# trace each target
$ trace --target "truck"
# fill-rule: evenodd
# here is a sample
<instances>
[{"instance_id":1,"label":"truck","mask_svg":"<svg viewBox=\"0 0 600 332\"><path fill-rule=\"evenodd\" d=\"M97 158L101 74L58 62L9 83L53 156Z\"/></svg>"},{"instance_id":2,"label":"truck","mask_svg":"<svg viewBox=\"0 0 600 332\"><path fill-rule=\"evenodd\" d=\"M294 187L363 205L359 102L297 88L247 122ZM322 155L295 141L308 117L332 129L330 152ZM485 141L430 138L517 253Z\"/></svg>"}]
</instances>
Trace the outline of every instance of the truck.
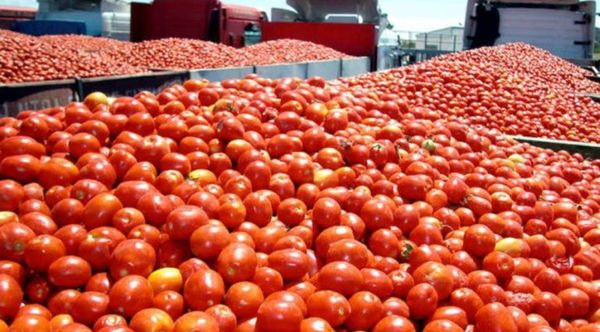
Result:
<instances>
[{"instance_id":1,"label":"truck","mask_svg":"<svg viewBox=\"0 0 600 332\"><path fill-rule=\"evenodd\" d=\"M236 47L249 45L248 32L258 32L262 41L286 38L298 39L318 43L355 56L369 56L375 64L376 56L376 48L382 19L386 17L380 14L377 0L288 0L287 4L293 9L272 8L270 21L265 13L256 8L238 5L230 5L217 0L155 0L150 4L131 4L131 41L137 41L170 37L193 38L213 41Z\"/></svg>"},{"instance_id":2,"label":"truck","mask_svg":"<svg viewBox=\"0 0 600 332\"><path fill-rule=\"evenodd\" d=\"M27 21L32 20L36 17L37 9L33 7L15 6L0 6L0 29L10 30L16 22Z\"/></svg>"},{"instance_id":3,"label":"truck","mask_svg":"<svg viewBox=\"0 0 600 332\"><path fill-rule=\"evenodd\" d=\"M266 14L255 8L246 6L226 4L218 0L155 0L150 4L135 3L131 5L131 41L139 41L173 37L199 39L212 41L235 47L241 47L249 43L246 38L248 31L255 31L266 18Z\"/></svg>"},{"instance_id":4,"label":"truck","mask_svg":"<svg viewBox=\"0 0 600 332\"><path fill-rule=\"evenodd\" d=\"M524 42L546 50L555 55L575 62L593 58L595 43L595 27L596 5L595 1L565 0L468 0L464 28L463 43L466 49L516 42Z\"/></svg>"},{"instance_id":5,"label":"truck","mask_svg":"<svg viewBox=\"0 0 600 332\"><path fill-rule=\"evenodd\" d=\"M285 38L293 38L318 43L324 45L353 56L366 57L370 59L371 70L377 69L377 45L382 34L388 27L387 15L382 13L376 0L287 0L287 5L293 9L273 8L270 22L264 22L261 27L261 37L263 41Z\"/></svg>"}]
</instances>

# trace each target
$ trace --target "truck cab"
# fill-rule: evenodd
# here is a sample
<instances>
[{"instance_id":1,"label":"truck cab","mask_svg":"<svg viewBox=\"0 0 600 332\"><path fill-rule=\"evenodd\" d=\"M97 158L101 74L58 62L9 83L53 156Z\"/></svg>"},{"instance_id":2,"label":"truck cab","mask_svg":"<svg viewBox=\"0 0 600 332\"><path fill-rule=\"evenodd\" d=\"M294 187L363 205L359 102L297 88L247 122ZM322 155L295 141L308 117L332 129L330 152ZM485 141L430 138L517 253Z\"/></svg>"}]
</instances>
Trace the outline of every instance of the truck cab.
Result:
<instances>
[{"instance_id":1,"label":"truck cab","mask_svg":"<svg viewBox=\"0 0 600 332\"><path fill-rule=\"evenodd\" d=\"M245 6L225 4L218 0L156 0L149 4L135 3L131 5L131 41L138 41L173 37L209 40L235 47L242 47L245 43L244 37L247 29L252 26L258 26L264 18L263 14L256 8Z\"/></svg>"},{"instance_id":2,"label":"truck cab","mask_svg":"<svg viewBox=\"0 0 600 332\"><path fill-rule=\"evenodd\" d=\"M466 49L516 42L524 42L546 50L557 56L567 59L591 59L594 54L596 5L594 1L564 0L469 0L465 18L464 43Z\"/></svg>"}]
</instances>

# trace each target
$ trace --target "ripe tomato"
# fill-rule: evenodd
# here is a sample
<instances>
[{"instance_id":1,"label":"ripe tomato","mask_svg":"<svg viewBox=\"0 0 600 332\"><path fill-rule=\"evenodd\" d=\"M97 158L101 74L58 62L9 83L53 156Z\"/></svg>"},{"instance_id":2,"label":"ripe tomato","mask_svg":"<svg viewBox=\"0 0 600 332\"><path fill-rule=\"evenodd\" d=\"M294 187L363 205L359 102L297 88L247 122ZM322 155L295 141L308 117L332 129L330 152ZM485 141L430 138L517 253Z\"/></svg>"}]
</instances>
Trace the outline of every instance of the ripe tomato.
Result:
<instances>
[{"instance_id":1,"label":"ripe tomato","mask_svg":"<svg viewBox=\"0 0 600 332\"><path fill-rule=\"evenodd\" d=\"M256 271L257 263L256 253L252 248L245 244L241 243L232 243L225 247L217 257L216 268L217 271L227 283L231 284L236 282L252 280Z\"/></svg>"},{"instance_id":2,"label":"ripe tomato","mask_svg":"<svg viewBox=\"0 0 600 332\"><path fill-rule=\"evenodd\" d=\"M223 305L219 304L211 307L205 311L208 314L214 318L217 322L219 327L219 331L235 331L237 324L237 320L236 316L228 306Z\"/></svg>"},{"instance_id":3,"label":"ripe tomato","mask_svg":"<svg viewBox=\"0 0 600 332\"><path fill-rule=\"evenodd\" d=\"M284 280L289 281L298 281L309 272L309 257L302 251L294 249L283 249L272 252L269 256L268 261L269 266L280 273Z\"/></svg>"},{"instance_id":4,"label":"ripe tomato","mask_svg":"<svg viewBox=\"0 0 600 332\"><path fill-rule=\"evenodd\" d=\"M313 317L319 317L328 322L331 326L336 327L342 325L346 321L350 314L351 307L349 302L342 294L332 291L325 290L323 291L318 291L308 297L307 303L308 314Z\"/></svg>"},{"instance_id":5,"label":"ripe tomato","mask_svg":"<svg viewBox=\"0 0 600 332\"><path fill-rule=\"evenodd\" d=\"M109 304L109 295L92 291L87 291L82 293L74 302L70 313L75 321L79 322L86 325L91 326L102 316L108 314Z\"/></svg>"},{"instance_id":6,"label":"ripe tomato","mask_svg":"<svg viewBox=\"0 0 600 332\"><path fill-rule=\"evenodd\" d=\"M67 314L71 311L75 301L81 294L79 291L72 289L67 289L58 292L49 299L48 304L48 308L54 315L63 314Z\"/></svg>"},{"instance_id":7,"label":"ripe tomato","mask_svg":"<svg viewBox=\"0 0 600 332\"><path fill-rule=\"evenodd\" d=\"M4 177L24 183L32 182L37 180L42 165L39 159L31 155L15 155L4 158L0 163L0 172Z\"/></svg>"},{"instance_id":8,"label":"ripe tomato","mask_svg":"<svg viewBox=\"0 0 600 332\"><path fill-rule=\"evenodd\" d=\"M360 270L350 263L344 262L331 262L322 267L317 276L317 282L319 289L330 290L338 292L345 296L350 296L360 290L363 285L364 279Z\"/></svg>"},{"instance_id":9,"label":"ripe tomato","mask_svg":"<svg viewBox=\"0 0 600 332\"><path fill-rule=\"evenodd\" d=\"M418 319L423 318L428 316L434 312L437 305L438 300L438 296L436 291L434 287L427 283L421 283L415 285L408 293L406 298L406 302L410 309L410 314L412 318Z\"/></svg>"},{"instance_id":10,"label":"ripe tomato","mask_svg":"<svg viewBox=\"0 0 600 332\"><path fill-rule=\"evenodd\" d=\"M153 308L149 308L147 309L143 309L137 312L130 320L129 327L135 331L158 331L162 330L169 331L173 330L174 326L174 323L171 317L165 312L159 309Z\"/></svg>"},{"instance_id":11,"label":"ripe tomato","mask_svg":"<svg viewBox=\"0 0 600 332\"><path fill-rule=\"evenodd\" d=\"M2 195L0 195L0 209L8 211L17 212L19 206L25 198L25 193L22 186L16 182L12 180L0 180L0 189L2 189Z\"/></svg>"},{"instance_id":12,"label":"ripe tomato","mask_svg":"<svg viewBox=\"0 0 600 332\"><path fill-rule=\"evenodd\" d=\"M219 332L219 324L212 316L207 313L200 311L190 311L177 319L174 324L172 332L179 332L192 331L196 329L203 331L212 332Z\"/></svg>"},{"instance_id":13,"label":"ripe tomato","mask_svg":"<svg viewBox=\"0 0 600 332\"><path fill-rule=\"evenodd\" d=\"M202 269L191 274L184 284L183 293L187 305L194 310L204 310L214 305L221 303L225 292L223 279L219 273L209 269Z\"/></svg>"},{"instance_id":14,"label":"ripe tomato","mask_svg":"<svg viewBox=\"0 0 600 332\"><path fill-rule=\"evenodd\" d=\"M430 322L425 326L423 331L426 332L442 331L447 332L454 331L458 332L459 331L465 331L459 325L454 322L450 320L444 319L436 319L438 320L433 320Z\"/></svg>"},{"instance_id":15,"label":"ripe tomato","mask_svg":"<svg viewBox=\"0 0 600 332\"><path fill-rule=\"evenodd\" d=\"M341 239L330 244L326 254L327 262L340 261L345 261L352 264L360 269L366 267L369 262L370 255L369 250L365 245L358 241L353 239Z\"/></svg>"},{"instance_id":16,"label":"ripe tomato","mask_svg":"<svg viewBox=\"0 0 600 332\"><path fill-rule=\"evenodd\" d=\"M340 223L341 208L338 202L330 198L321 198L315 202L312 212L313 222L314 222L321 227L325 228L337 225Z\"/></svg>"},{"instance_id":17,"label":"ripe tomato","mask_svg":"<svg viewBox=\"0 0 600 332\"><path fill-rule=\"evenodd\" d=\"M435 289L439 300L442 300L448 297L453 290L453 281L451 273L444 265L437 262L426 262L418 267L413 273L414 280L416 284L425 283L431 284Z\"/></svg>"},{"instance_id":18,"label":"ripe tomato","mask_svg":"<svg viewBox=\"0 0 600 332\"><path fill-rule=\"evenodd\" d=\"M152 287L146 278L136 275L129 275L117 280L110 290L109 295L110 299L109 306L112 311L120 314L126 317L131 317L141 310L152 307L153 301L153 292Z\"/></svg>"},{"instance_id":19,"label":"ripe tomato","mask_svg":"<svg viewBox=\"0 0 600 332\"><path fill-rule=\"evenodd\" d=\"M415 332L416 330L414 325L408 318L396 315L391 315L385 317L378 322L375 326L372 331L375 332L382 332L386 331L393 332Z\"/></svg>"},{"instance_id":20,"label":"ripe tomato","mask_svg":"<svg viewBox=\"0 0 600 332\"><path fill-rule=\"evenodd\" d=\"M512 316L506 307L499 303L488 303L477 311L475 319L476 320L475 331L518 331L517 326Z\"/></svg>"},{"instance_id":21,"label":"ripe tomato","mask_svg":"<svg viewBox=\"0 0 600 332\"><path fill-rule=\"evenodd\" d=\"M62 241L57 237L50 235L40 235L27 242L23 257L25 262L29 268L39 272L46 272L51 264L56 260L66 254L66 249Z\"/></svg>"},{"instance_id":22,"label":"ripe tomato","mask_svg":"<svg viewBox=\"0 0 600 332\"><path fill-rule=\"evenodd\" d=\"M239 320L243 320L254 317L257 314L259 306L263 303L264 297L261 289L257 285L250 282L239 282L230 286L230 287L225 295L225 305L227 305Z\"/></svg>"},{"instance_id":23,"label":"ripe tomato","mask_svg":"<svg viewBox=\"0 0 600 332\"><path fill-rule=\"evenodd\" d=\"M156 256L155 249L149 244L144 241L135 239L129 239L121 242L117 245L112 253L109 264L110 273L113 279L117 280L125 276L133 274L139 275L146 277L152 272L156 263Z\"/></svg>"},{"instance_id":24,"label":"ripe tomato","mask_svg":"<svg viewBox=\"0 0 600 332\"><path fill-rule=\"evenodd\" d=\"M65 186L71 185L73 183L79 178L79 170L73 163L66 159L55 157L57 158L52 158L42 164L40 170L40 174L44 174L39 179L40 184L47 190L56 185Z\"/></svg>"},{"instance_id":25,"label":"ripe tomato","mask_svg":"<svg viewBox=\"0 0 600 332\"><path fill-rule=\"evenodd\" d=\"M23 293L20 286L14 278L9 275L0 272L0 319L5 320L9 320L15 316L19 310L21 303L23 299Z\"/></svg>"},{"instance_id":26,"label":"ripe tomato","mask_svg":"<svg viewBox=\"0 0 600 332\"><path fill-rule=\"evenodd\" d=\"M44 331L50 331L50 321L46 317L35 315L25 315L17 318L13 321L10 327L9 331L21 331L25 332Z\"/></svg>"},{"instance_id":27,"label":"ripe tomato","mask_svg":"<svg viewBox=\"0 0 600 332\"><path fill-rule=\"evenodd\" d=\"M91 267L89 263L77 256L68 255L59 258L50 264L48 270L48 279L53 285L61 287L76 287L85 285L91 276Z\"/></svg>"},{"instance_id":28,"label":"ripe tomato","mask_svg":"<svg viewBox=\"0 0 600 332\"><path fill-rule=\"evenodd\" d=\"M565 317L570 317L572 318L581 317L588 313L590 300L588 295L580 289L576 288L566 288L559 292L558 296L562 302L563 309L562 314Z\"/></svg>"},{"instance_id":29,"label":"ripe tomato","mask_svg":"<svg viewBox=\"0 0 600 332\"><path fill-rule=\"evenodd\" d=\"M175 209L176 210L171 211L167 217L165 224L167 232L171 239L187 241L195 230L199 227L208 223L208 217L202 209L198 207L190 205L186 205Z\"/></svg>"},{"instance_id":30,"label":"ripe tomato","mask_svg":"<svg viewBox=\"0 0 600 332\"><path fill-rule=\"evenodd\" d=\"M369 330L380 320L383 315L383 305L378 297L372 293L364 291L355 293L349 300L349 303L351 308L351 312L345 323L347 327L353 330Z\"/></svg>"},{"instance_id":31,"label":"ripe tomato","mask_svg":"<svg viewBox=\"0 0 600 332\"><path fill-rule=\"evenodd\" d=\"M494 234L487 226L483 225L471 225L465 232L463 239L463 249L470 254L478 257L482 257L493 251L495 247L495 239Z\"/></svg>"},{"instance_id":32,"label":"ripe tomato","mask_svg":"<svg viewBox=\"0 0 600 332\"><path fill-rule=\"evenodd\" d=\"M142 181L124 181L117 186L114 191L114 195L117 197L124 207L136 207L139 200L146 194L150 192L156 192L157 190L154 186L146 182Z\"/></svg>"},{"instance_id":33,"label":"ripe tomato","mask_svg":"<svg viewBox=\"0 0 600 332\"><path fill-rule=\"evenodd\" d=\"M88 281L85 288L86 291L94 291L107 294L111 287L113 283L108 274L103 272L101 273L97 273L92 276Z\"/></svg>"},{"instance_id":34,"label":"ripe tomato","mask_svg":"<svg viewBox=\"0 0 600 332\"><path fill-rule=\"evenodd\" d=\"M297 331L300 329L300 325L304 317L300 308L296 305L292 303L284 301L270 300L271 301L266 301L259 307L257 315L256 324L256 328L266 332L273 331Z\"/></svg>"}]
</instances>

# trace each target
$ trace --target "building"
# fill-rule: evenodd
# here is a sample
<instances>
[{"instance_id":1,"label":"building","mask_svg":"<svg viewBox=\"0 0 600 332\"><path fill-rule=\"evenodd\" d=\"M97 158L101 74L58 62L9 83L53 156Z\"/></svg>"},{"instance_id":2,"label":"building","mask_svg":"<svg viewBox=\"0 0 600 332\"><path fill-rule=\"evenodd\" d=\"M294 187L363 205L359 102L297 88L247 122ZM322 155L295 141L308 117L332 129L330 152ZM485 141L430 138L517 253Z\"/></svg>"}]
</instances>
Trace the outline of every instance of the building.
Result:
<instances>
[{"instance_id":1,"label":"building","mask_svg":"<svg viewBox=\"0 0 600 332\"><path fill-rule=\"evenodd\" d=\"M416 49L434 50L443 51L459 51L463 49L463 37L464 27L458 26L453 26L422 33L416 34Z\"/></svg>"}]
</instances>

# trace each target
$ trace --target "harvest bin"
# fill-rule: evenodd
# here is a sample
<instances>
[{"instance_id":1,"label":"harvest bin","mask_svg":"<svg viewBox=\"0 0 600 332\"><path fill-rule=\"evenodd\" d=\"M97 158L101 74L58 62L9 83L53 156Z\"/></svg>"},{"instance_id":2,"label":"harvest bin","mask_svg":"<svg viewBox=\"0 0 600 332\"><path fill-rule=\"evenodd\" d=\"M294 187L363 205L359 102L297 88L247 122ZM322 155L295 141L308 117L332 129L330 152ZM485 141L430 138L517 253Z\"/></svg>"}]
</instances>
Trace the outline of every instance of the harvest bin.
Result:
<instances>
[{"instance_id":1,"label":"harvest bin","mask_svg":"<svg viewBox=\"0 0 600 332\"><path fill-rule=\"evenodd\" d=\"M78 99L76 80L70 80L45 81L39 82L7 84L0 84L0 116L15 116L19 113L26 110L36 110L66 105L71 102Z\"/></svg>"},{"instance_id":2,"label":"harvest bin","mask_svg":"<svg viewBox=\"0 0 600 332\"><path fill-rule=\"evenodd\" d=\"M235 79L242 78L247 75L254 73L254 67L250 66L244 67L233 67L227 68L205 69L193 70L189 71L189 79L206 79L210 81L221 81L229 79Z\"/></svg>"},{"instance_id":3,"label":"harvest bin","mask_svg":"<svg viewBox=\"0 0 600 332\"><path fill-rule=\"evenodd\" d=\"M314 76L320 76L328 80L368 73L370 64L369 57L357 57L340 59L283 64L209 69L183 70L168 70L164 69L142 74L72 79L68 80L9 84L0 84L0 116L14 116L23 110L37 110L57 106L63 106L73 101L82 100L89 94L96 91L100 91L110 96L132 96L144 90L156 93L171 85L183 82L188 79L207 79L211 81L219 81L230 79L242 78L248 74L255 73L263 77L273 79L289 77L298 77L304 79Z\"/></svg>"},{"instance_id":4,"label":"harvest bin","mask_svg":"<svg viewBox=\"0 0 600 332\"><path fill-rule=\"evenodd\" d=\"M339 78L341 75L341 59L332 60L312 61L307 63L307 78L315 76L320 76L327 80L333 80Z\"/></svg>"},{"instance_id":5,"label":"harvest bin","mask_svg":"<svg viewBox=\"0 0 600 332\"><path fill-rule=\"evenodd\" d=\"M564 150L570 153L578 153L587 159L600 159L600 145L598 144L569 141L540 138L521 136L509 136L519 142L526 143L531 145L556 151Z\"/></svg>"},{"instance_id":6,"label":"harvest bin","mask_svg":"<svg viewBox=\"0 0 600 332\"><path fill-rule=\"evenodd\" d=\"M341 70L340 77L347 77L359 75L364 74L370 72L370 59L367 57L359 57L355 58L341 58Z\"/></svg>"},{"instance_id":7,"label":"harvest bin","mask_svg":"<svg viewBox=\"0 0 600 332\"><path fill-rule=\"evenodd\" d=\"M265 65L259 66L255 66L255 73L262 77L266 78L275 79L289 77L297 77L303 79L307 78L307 71L308 63L289 63L287 64Z\"/></svg>"},{"instance_id":8,"label":"harvest bin","mask_svg":"<svg viewBox=\"0 0 600 332\"><path fill-rule=\"evenodd\" d=\"M100 91L109 96L133 96L139 92L145 90L155 93L159 92L165 88L177 83L181 83L189 78L189 71L165 71L163 72L156 72L141 74L105 77L85 78L77 80L79 96L82 100L89 94L96 91Z\"/></svg>"}]
</instances>

